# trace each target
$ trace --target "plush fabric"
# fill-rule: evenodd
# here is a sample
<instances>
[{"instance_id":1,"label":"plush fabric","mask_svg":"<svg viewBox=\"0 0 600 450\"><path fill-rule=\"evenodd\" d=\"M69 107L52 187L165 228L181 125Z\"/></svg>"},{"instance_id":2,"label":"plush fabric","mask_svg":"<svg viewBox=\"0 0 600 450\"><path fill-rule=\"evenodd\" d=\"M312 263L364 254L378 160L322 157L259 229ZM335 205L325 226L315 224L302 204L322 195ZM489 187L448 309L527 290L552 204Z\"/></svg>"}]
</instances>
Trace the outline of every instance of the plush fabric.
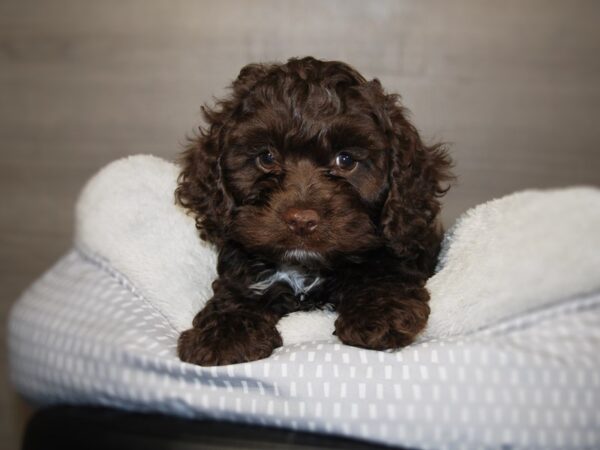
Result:
<instances>
[{"instance_id":1,"label":"plush fabric","mask_svg":"<svg viewBox=\"0 0 600 450\"><path fill-rule=\"evenodd\" d=\"M600 191L589 186L558 190L520 192L479 206L467 212L447 235L439 271L429 282L431 314L428 326L420 339L428 339L465 333L526 311L600 289ZM179 332L189 327L194 315L211 295L210 285L215 276L216 256L212 247L199 239L192 219L173 201L178 169L174 164L155 157L142 155L120 160L108 165L87 184L77 204L76 245L87 252L101 256L114 268L125 275ZM291 314L277 325L286 344L332 337L335 314L324 311Z\"/></svg>"},{"instance_id":2,"label":"plush fabric","mask_svg":"<svg viewBox=\"0 0 600 450\"><path fill-rule=\"evenodd\" d=\"M441 258L439 272L429 280L427 286L431 294L431 313L428 326L423 337L436 338L466 333L520 313L600 290L600 190L588 186L555 190L531 190L517 193L477 206L463 215L447 236Z\"/></svg>"},{"instance_id":3,"label":"plush fabric","mask_svg":"<svg viewBox=\"0 0 600 450\"><path fill-rule=\"evenodd\" d=\"M118 271L126 275L170 322L176 329L183 330L189 326L193 317L211 293L210 284L216 275L216 255L211 247L199 238L192 218L186 215L183 209L175 205L174 194L178 172L177 165L149 155L139 155L115 161L104 168L87 183L80 196L76 208L75 245L87 252L104 258Z\"/></svg>"}]
</instances>

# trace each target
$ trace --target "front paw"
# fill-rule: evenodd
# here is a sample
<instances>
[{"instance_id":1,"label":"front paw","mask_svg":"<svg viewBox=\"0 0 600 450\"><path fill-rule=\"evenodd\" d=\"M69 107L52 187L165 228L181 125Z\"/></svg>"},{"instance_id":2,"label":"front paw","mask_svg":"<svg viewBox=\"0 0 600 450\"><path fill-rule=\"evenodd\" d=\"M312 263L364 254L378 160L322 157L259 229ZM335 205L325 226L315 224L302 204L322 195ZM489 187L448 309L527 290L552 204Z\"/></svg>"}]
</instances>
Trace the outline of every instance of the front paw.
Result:
<instances>
[{"instance_id":1,"label":"front paw","mask_svg":"<svg viewBox=\"0 0 600 450\"><path fill-rule=\"evenodd\" d=\"M182 361L203 366L209 366L233 364L261 359L268 357L274 349L282 345L281 337L275 327L274 323L258 315L249 315L243 312L231 313L213 313L194 321L195 327L185 331L180 336L178 342L178 355Z\"/></svg>"},{"instance_id":2,"label":"front paw","mask_svg":"<svg viewBox=\"0 0 600 450\"><path fill-rule=\"evenodd\" d=\"M408 345L413 342L416 336L425 326L429 313L429 307L426 302L419 300L379 300L366 305L342 309L338 318L335 323L335 333L344 344L359 347L376 350L397 349Z\"/></svg>"}]
</instances>

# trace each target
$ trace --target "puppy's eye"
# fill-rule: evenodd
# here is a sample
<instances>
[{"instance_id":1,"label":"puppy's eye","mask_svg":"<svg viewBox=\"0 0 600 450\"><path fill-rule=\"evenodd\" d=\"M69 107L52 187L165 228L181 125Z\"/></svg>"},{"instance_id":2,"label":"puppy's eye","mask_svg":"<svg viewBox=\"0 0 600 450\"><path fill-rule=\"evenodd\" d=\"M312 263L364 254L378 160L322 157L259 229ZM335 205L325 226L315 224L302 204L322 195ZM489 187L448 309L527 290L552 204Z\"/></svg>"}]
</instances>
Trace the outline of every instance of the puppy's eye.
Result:
<instances>
[{"instance_id":1,"label":"puppy's eye","mask_svg":"<svg viewBox=\"0 0 600 450\"><path fill-rule=\"evenodd\" d=\"M262 169L268 171L272 170L276 166L276 162L274 156L271 152L267 151L265 151L258 156L256 160L257 161L257 165Z\"/></svg>"},{"instance_id":2,"label":"puppy's eye","mask_svg":"<svg viewBox=\"0 0 600 450\"><path fill-rule=\"evenodd\" d=\"M350 171L356 167L357 163L350 154L345 152L340 152L335 159L335 163L337 167L345 171Z\"/></svg>"}]
</instances>

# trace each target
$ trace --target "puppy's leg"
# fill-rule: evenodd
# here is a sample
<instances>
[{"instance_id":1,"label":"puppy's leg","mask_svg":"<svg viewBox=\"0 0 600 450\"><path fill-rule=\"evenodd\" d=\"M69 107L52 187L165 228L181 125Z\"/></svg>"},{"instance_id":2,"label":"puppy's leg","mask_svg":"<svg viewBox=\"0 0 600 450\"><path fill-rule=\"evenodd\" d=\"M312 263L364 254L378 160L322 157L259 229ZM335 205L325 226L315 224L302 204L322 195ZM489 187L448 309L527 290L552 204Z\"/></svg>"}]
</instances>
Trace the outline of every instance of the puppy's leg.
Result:
<instances>
[{"instance_id":1,"label":"puppy's leg","mask_svg":"<svg viewBox=\"0 0 600 450\"><path fill-rule=\"evenodd\" d=\"M279 317L257 305L251 306L255 302L251 299L244 299L234 300L230 292L225 292L221 289L194 318L193 327L180 335L178 342L178 355L182 361L204 366L232 364L256 360L268 357L274 349L282 345L282 339L275 327Z\"/></svg>"},{"instance_id":2,"label":"puppy's leg","mask_svg":"<svg viewBox=\"0 0 600 450\"><path fill-rule=\"evenodd\" d=\"M232 364L260 359L268 357L274 349L282 345L282 339L275 327L278 320L286 312L276 309L280 299L272 295L257 295L249 288L266 268L262 262L234 243L227 243L220 250L217 268L219 278L212 284L214 295L193 320L193 327L180 335L178 342L178 354L181 360L203 366Z\"/></svg>"},{"instance_id":3,"label":"puppy's leg","mask_svg":"<svg viewBox=\"0 0 600 450\"><path fill-rule=\"evenodd\" d=\"M425 288L419 284L411 286L398 282L374 280L365 280L358 285L354 284L343 296L337 307L339 316L335 323L336 334L341 341L349 345L376 350L395 349L400 348L412 343L417 334L425 327L430 311L427 303L429 295Z\"/></svg>"}]
</instances>

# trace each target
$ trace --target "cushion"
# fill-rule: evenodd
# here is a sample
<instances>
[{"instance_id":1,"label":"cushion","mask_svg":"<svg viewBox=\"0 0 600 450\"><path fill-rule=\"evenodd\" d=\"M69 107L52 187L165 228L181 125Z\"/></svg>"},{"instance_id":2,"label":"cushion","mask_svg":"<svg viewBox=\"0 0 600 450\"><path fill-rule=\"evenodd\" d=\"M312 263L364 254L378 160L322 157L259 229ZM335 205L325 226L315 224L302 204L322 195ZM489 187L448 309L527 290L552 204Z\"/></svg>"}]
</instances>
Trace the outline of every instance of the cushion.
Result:
<instances>
[{"instance_id":1,"label":"cushion","mask_svg":"<svg viewBox=\"0 0 600 450\"><path fill-rule=\"evenodd\" d=\"M193 219L173 203L177 166L157 158L140 156L111 163L87 184L77 205L76 237L73 249L28 289L14 307L9 320L9 346L11 377L19 392L36 404L91 404L164 413L193 418L206 417L347 436L392 445L422 448L475 448L509 446L515 448L592 448L600 446L600 375L600 262L598 258L600 219L600 191L591 188L523 192L484 204L466 213L446 237L438 273L429 281L432 311L430 323L418 343L396 352L379 352L344 346L332 335L334 314L319 311L287 316L279 326L285 344L265 360L220 367L197 367L177 360L176 339L210 295L210 283L214 276L215 250L198 239Z\"/></svg>"}]
</instances>

